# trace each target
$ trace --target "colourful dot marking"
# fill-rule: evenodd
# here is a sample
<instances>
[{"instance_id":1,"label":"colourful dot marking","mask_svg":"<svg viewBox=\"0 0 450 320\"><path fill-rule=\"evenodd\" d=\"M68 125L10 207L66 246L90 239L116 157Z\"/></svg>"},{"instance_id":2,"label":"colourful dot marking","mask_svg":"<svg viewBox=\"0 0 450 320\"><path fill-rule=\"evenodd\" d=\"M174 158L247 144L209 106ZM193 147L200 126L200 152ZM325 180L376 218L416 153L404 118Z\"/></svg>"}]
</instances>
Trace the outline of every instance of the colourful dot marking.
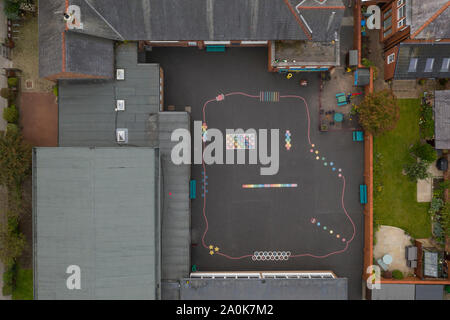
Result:
<instances>
[{"instance_id":1,"label":"colourful dot marking","mask_svg":"<svg viewBox=\"0 0 450 320\"><path fill-rule=\"evenodd\" d=\"M320 226L320 222L317 222L317 226Z\"/></svg>"},{"instance_id":2,"label":"colourful dot marking","mask_svg":"<svg viewBox=\"0 0 450 320\"><path fill-rule=\"evenodd\" d=\"M333 230L330 230L330 234L333 234Z\"/></svg>"},{"instance_id":3,"label":"colourful dot marking","mask_svg":"<svg viewBox=\"0 0 450 320\"><path fill-rule=\"evenodd\" d=\"M342 177L342 174L337 175L340 177Z\"/></svg>"},{"instance_id":4,"label":"colourful dot marking","mask_svg":"<svg viewBox=\"0 0 450 320\"><path fill-rule=\"evenodd\" d=\"M325 226L322 228L325 230L328 228Z\"/></svg>"},{"instance_id":5,"label":"colourful dot marking","mask_svg":"<svg viewBox=\"0 0 450 320\"><path fill-rule=\"evenodd\" d=\"M344 242L347 240L344 238L341 240Z\"/></svg>"},{"instance_id":6,"label":"colourful dot marking","mask_svg":"<svg viewBox=\"0 0 450 320\"><path fill-rule=\"evenodd\" d=\"M316 150L315 153L318 154L319 154L319 151Z\"/></svg>"},{"instance_id":7,"label":"colourful dot marking","mask_svg":"<svg viewBox=\"0 0 450 320\"><path fill-rule=\"evenodd\" d=\"M327 162L326 163L325 161L324 166L327 166Z\"/></svg>"},{"instance_id":8,"label":"colourful dot marking","mask_svg":"<svg viewBox=\"0 0 450 320\"><path fill-rule=\"evenodd\" d=\"M332 170L335 171L336 171L336 168L333 167Z\"/></svg>"},{"instance_id":9,"label":"colourful dot marking","mask_svg":"<svg viewBox=\"0 0 450 320\"><path fill-rule=\"evenodd\" d=\"M313 147L315 147L315 144L310 145Z\"/></svg>"},{"instance_id":10,"label":"colourful dot marking","mask_svg":"<svg viewBox=\"0 0 450 320\"><path fill-rule=\"evenodd\" d=\"M338 238L340 238L340 235L338 234L335 236Z\"/></svg>"},{"instance_id":11,"label":"colourful dot marking","mask_svg":"<svg viewBox=\"0 0 450 320\"><path fill-rule=\"evenodd\" d=\"M315 218L311 218L311 223L313 223L313 225L316 221L316 219Z\"/></svg>"},{"instance_id":12,"label":"colourful dot marking","mask_svg":"<svg viewBox=\"0 0 450 320\"><path fill-rule=\"evenodd\" d=\"M310 149L310 152L313 153L315 151L312 149Z\"/></svg>"},{"instance_id":13,"label":"colourful dot marking","mask_svg":"<svg viewBox=\"0 0 450 320\"><path fill-rule=\"evenodd\" d=\"M334 164L334 162L330 162L330 165L333 166Z\"/></svg>"}]
</instances>

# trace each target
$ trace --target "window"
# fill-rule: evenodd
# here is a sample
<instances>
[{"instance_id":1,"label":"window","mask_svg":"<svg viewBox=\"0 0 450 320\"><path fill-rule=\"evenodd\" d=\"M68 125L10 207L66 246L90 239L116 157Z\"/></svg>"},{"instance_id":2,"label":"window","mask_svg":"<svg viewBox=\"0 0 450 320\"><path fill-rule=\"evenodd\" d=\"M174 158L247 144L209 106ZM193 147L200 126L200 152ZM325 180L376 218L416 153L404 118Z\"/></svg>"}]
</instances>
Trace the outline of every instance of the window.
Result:
<instances>
[{"instance_id":1,"label":"window","mask_svg":"<svg viewBox=\"0 0 450 320\"><path fill-rule=\"evenodd\" d=\"M450 62L450 58L444 58L442 64L440 71L441 72L448 72L449 70Z\"/></svg>"},{"instance_id":2,"label":"window","mask_svg":"<svg viewBox=\"0 0 450 320\"><path fill-rule=\"evenodd\" d=\"M390 16L392 12L392 8L391 8L385 12L384 13L384 18L386 18Z\"/></svg>"},{"instance_id":3,"label":"window","mask_svg":"<svg viewBox=\"0 0 450 320\"><path fill-rule=\"evenodd\" d=\"M395 61L395 53L391 53L393 54L388 55L387 60L387 64L390 64Z\"/></svg>"},{"instance_id":4,"label":"window","mask_svg":"<svg viewBox=\"0 0 450 320\"><path fill-rule=\"evenodd\" d=\"M391 16L387 18L386 18L383 23L383 28L386 30L391 27L392 21L392 16Z\"/></svg>"},{"instance_id":5,"label":"window","mask_svg":"<svg viewBox=\"0 0 450 320\"><path fill-rule=\"evenodd\" d=\"M403 27L405 24L406 20L404 17L402 20L398 21L397 26L399 28Z\"/></svg>"},{"instance_id":6,"label":"window","mask_svg":"<svg viewBox=\"0 0 450 320\"><path fill-rule=\"evenodd\" d=\"M387 30L386 30L383 35L385 39L389 34L393 33L392 32L392 28L391 28Z\"/></svg>"},{"instance_id":7,"label":"window","mask_svg":"<svg viewBox=\"0 0 450 320\"><path fill-rule=\"evenodd\" d=\"M428 58L426 61L426 65L424 71L425 72L432 72L434 63L434 58Z\"/></svg>"},{"instance_id":8,"label":"window","mask_svg":"<svg viewBox=\"0 0 450 320\"><path fill-rule=\"evenodd\" d=\"M397 13L397 19L400 19L405 17L406 13L406 6L401 6L403 7L398 8Z\"/></svg>"},{"instance_id":9,"label":"window","mask_svg":"<svg viewBox=\"0 0 450 320\"><path fill-rule=\"evenodd\" d=\"M412 58L411 60L410 58L410 63L409 65L408 72L415 72L417 67L418 59L416 58Z\"/></svg>"},{"instance_id":10,"label":"window","mask_svg":"<svg viewBox=\"0 0 450 320\"><path fill-rule=\"evenodd\" d=\"M404 5L405 1L404 3L404 0L398 0L397 3L397 7L399 7L403 5Z\"/></svg>"}]
</instances>

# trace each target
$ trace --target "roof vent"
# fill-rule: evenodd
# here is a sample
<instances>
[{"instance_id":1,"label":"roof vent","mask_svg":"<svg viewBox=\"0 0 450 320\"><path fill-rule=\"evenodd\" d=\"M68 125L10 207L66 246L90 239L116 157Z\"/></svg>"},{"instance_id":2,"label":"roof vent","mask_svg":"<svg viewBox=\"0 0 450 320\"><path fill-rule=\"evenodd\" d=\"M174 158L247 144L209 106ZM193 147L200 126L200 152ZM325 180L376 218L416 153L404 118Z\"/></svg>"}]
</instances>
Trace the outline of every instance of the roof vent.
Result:
<instances>
[{"instance_id":1,"label":"roof vent","mask_svg":"<svg viewBox=\"0 0 450 320\"><path fill-rule=\"evenodd\" d=\"M128 129L124 128L119 128L121 129L116 129L116 139L117 143L124 144L128 143Z\"/></svg>"},{"instance_id":2,"label":"roof vent","mask_svg":"<svg viewBox=\"0 0 450 320\"><path fill-rule=\"evenodd\" d=\"M116 107L115 111L125 111L125 100L116 100Z\"/></svg>"},{"instance_id":3,"label":"roof vent","mask_svg":"<svg viewBox=\"0 0 450 320\"><path fill-rule=\"evenodd\" d=\"M125 80L125 69L116 69L116 80Z\"/></svg>"}]
</instances>

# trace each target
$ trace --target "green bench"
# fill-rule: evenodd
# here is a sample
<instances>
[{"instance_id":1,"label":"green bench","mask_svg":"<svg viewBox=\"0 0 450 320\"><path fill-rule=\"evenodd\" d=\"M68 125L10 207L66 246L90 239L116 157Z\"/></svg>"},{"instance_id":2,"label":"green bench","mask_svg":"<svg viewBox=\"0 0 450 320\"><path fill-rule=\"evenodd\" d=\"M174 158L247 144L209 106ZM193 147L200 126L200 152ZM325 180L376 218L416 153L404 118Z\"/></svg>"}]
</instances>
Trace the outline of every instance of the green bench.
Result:
<instances>
[{"instance_id":1,"label":"green bench","mask_svg":"<svg viewBox=\"0 0 450 320\"><path fill-rule=\"evenodd\" d=\"M365 185L360 185L360 203L362 204L366 204L367 202L367 186Z\"/></svg>"},{"instance_id":2,"label":"green bench","mask_svg":"<svg viewBox=\"0 0 450 320\"><path fill-rule=\"evenodd\" d=\"M353 131L353 141L355 141L359 142L364 140L364 136L363 131Z\"/></svg>"},{"instance_id":3,"label":"green bench","mask_svg":"<svg viewBox=\"0 0 450 320\"><path fill-rule=\"evenodd\" d=\"M222 45L209 45L207 46L206 47L206 51L209 52L225 52L226 47Z\"/></svg>"},{"instance_id":4,"label":"green bench","mask_svg":"<svg viewBox=\"0 0 450 320\"><path fill-rule=\"evenodd\" d=\"M190 199L196 199L196 180L191 180L190 183Z\"/></svg>"}]
</instances>

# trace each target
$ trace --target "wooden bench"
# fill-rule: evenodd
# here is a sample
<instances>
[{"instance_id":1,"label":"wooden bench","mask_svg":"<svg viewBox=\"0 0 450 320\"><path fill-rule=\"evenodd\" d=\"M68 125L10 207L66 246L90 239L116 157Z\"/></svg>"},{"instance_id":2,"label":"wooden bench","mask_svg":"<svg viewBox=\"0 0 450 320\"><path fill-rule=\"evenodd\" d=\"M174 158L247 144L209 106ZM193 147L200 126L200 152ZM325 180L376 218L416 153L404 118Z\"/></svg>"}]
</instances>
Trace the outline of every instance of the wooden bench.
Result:
<instances>
[{"instance_id":1,"label":"wooden bench","mask_svg":"<svg viewBox=\"0 0 450 320\"><path fill-rule=\"evenodd\" d=\"M209 52L225 52L225 48L227 47L220 45L210 45L206 46L206 51Z\"/></svg>"},{"instance_id":2,"label":"wooden bench","mask_svg":"<svg viewBox=\"0 0 450 320\"><path fill-rule=\"evenodd\" d=\"M362 204L366 204L367 202L367 186L365 185L360 185L360 203Z\"/></svg>"},{"instance_id":3,"label":"wooden bench","mask_svg":"<svg viewBox=\"0 0 450 320\"><path fill-rule=\"evenodd\" d=\"M190 199L196 199L196 180L191 180L190 183Z\"/></svg>"}]
</instances>

